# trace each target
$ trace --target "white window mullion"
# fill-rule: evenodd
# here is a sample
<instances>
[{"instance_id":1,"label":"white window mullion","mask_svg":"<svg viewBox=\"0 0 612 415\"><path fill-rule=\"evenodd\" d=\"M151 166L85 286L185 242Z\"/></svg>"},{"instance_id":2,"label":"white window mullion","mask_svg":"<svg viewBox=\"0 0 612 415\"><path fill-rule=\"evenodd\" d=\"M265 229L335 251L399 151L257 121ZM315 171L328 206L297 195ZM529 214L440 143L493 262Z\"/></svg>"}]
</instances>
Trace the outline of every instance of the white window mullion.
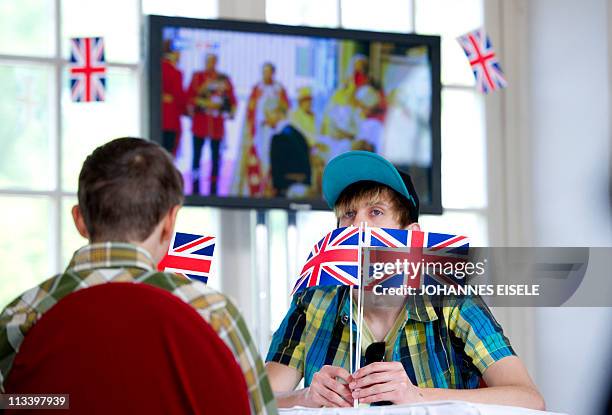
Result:
<instances>
[{"instance_id":1,"label":"white window mullion","mask_svg":"<svg viewBox=\"0 0 612 415\"><path fill-rule=\"evenodd\" d=\"M146 19L143 9L143 0L136 0L136 7L138 8L139 24L139 35L138 50L139 62L136 69L138 80L138 88L137 99L139 111L140 127L139 136L150 140L150 131L148 131L148 115L144 116L147 112L145 105L149 93L145 93L146 83L144 62L145 62L144 37L146 33L145 29Z\"/></svg>"},{"instance_id":2,"label":"white window mullion","mask_svg":"<svg viewBox=\"0 0 612 415\"><path fill-rule=\"evenodd\" d=\"M51 199L50 226L50 237L52 248L49 252L52 263L52 272L59 272L63 268L62 259L62 239L61 235L62 223L61 204L62 178L62 115L61 113L62 73L61 24L61 0L56 0L54 13L55 27L55 57L54 70L55 82L54 82L52 119L54 123L54 155L55 165L53 166L55 179L54 194Z\"/></svg>"},{"instance_id":3,"label":"white window mullion","mask_svg":"<svg viewBox=\"0 0 612 415\"><path fill-rule=\"evenodd\" d=\"M416 33L416 1L414 0L408 0L410 1L411 19L411 31L412 33Z\"/></svg>"}]
</instances>

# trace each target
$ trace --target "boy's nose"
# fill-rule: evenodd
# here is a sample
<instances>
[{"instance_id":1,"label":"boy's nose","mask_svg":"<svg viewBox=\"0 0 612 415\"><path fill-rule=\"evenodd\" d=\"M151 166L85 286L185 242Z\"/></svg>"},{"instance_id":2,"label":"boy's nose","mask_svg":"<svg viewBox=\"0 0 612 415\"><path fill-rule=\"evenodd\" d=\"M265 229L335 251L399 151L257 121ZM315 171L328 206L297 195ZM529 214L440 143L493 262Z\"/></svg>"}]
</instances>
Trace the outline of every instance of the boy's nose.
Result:
<instances>
[{"instance_id":1,"label":"boy's nose","mask_svg":"<svg viewBox=\"0 0 612 415\"><path fill-rule=\"evenodd\" d=\"M358 211L354 217L352 225L354 226L358 226L361 224L360 223L368 221L367 220L367 212L362 211Z\"/></svg>"}]
</instances>

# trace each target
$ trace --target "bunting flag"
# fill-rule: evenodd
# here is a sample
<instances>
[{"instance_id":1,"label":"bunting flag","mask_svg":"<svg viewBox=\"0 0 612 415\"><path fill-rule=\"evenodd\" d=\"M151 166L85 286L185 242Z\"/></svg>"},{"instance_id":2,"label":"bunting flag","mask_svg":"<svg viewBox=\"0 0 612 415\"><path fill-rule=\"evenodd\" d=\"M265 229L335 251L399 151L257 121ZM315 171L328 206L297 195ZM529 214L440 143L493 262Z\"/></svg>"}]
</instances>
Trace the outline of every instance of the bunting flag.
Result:
<instances>
[{"instance_id":1,"label":"bunting flag","mask_svg":"<svg viewBox=\"0 0 612 415\"><path fill-rule=\"evenodd\" d=\"M505 78L498 60L493 49L490 39L482 27L463 35L457 38L467 57L472 68L476 81L476 86L479 91L483 93L487 93L507 86L507 82Z\"/></svg>"},{"instance_id":2,"label":"bunting flag","mask_svg":"<svg viewBox=\"0 0 612 415\"><path fill-rule=\"evenodd\" d=\"M69 65L70 77L71 100L74 102L81 102L104 101L106 93L106 69L104 45L104 41L102 37L90 37L88 38L74 38L70 40L70 61Z\"/></svg>"}]
</instances>

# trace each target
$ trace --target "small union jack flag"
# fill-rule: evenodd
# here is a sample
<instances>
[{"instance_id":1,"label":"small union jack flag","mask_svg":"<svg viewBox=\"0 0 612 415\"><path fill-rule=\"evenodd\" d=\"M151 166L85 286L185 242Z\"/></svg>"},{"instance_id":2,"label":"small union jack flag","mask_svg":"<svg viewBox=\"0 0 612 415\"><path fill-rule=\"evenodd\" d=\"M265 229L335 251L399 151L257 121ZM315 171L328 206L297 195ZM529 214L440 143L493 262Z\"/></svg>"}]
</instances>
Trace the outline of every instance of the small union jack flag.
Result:
<instances>
[{"instance_id":1,"label":"small union jack flag","mask_svg":"<svg viewBox=\"0 0 612 415\"><path fill-rule=\"evenodd\" d=\"M408 243L411 235L411 231L405 230L386 228L367 227L365 238L365 242L366 246L375 247L390 247L394 248L411 246Z\"/></svg>"},{"instance_id":2,"label":"small union jack flag","mask_svg":"<svg viewBox=\"0 0 612 415\"><path fill-rule=\"evenodd\" d=\"M210 272L215 245L215 238L211 236L207 236L176 232L171 242L169 250L167 254L158 265L158 270L172 272L185 275L186 277L207 283Z\"/></svg>"},{"instance_id":3,"label":"small union jack flag","mask_svg":"<svg viewBox=\"0 0 612 415\"><path fill-rule=\"evenodd\" d=\"M466 236L432 233L425 233L423 236L424 242L423 257L425 261L433 265L434 270L424 273L423 285L464 285L466 280L451 272L446 272L448 264L455 264L464 262L468 259L469 247L469 240ZM442 272L437 268L436 265L442 266Z\"/></svg>"},{"instance_id":4,"label":"small union jack flag","mask_svg":"<svg viewBox=\"0 0 612 415\"><path fill-rule=\"evenodd\" d=\"M70 42L71 47L70 62L70 76L71 98L73 102L105 101L106 75L104 44L103 37L92 37L90 38L73 38Z\"/></svg>"},{"instance_id":5,"label":"small union jack flag","mask_svg":"<svg viewBox=\"0 0 612 415\"><path fill-rule=\"evenodd\" d=\"M358 285L359 277L359 249L360 227L346 227L336 229L329 233L314 246L307 259L302 269L300 276L293 289L291 295L309 287L318 286L341 285Z\"/></svg>"},{"instance_id":6,"label":"small union jack flag","mask_svg":"<svg viewBox=\"0 0 612 415\"><path fill-rule=\"evenodd\" d=\"M490 39L482 27L456 38L463 48L472 68L476 81L476 85L479 91L483 93L487 93L507 86L507 82L505 78L498 60L494 52Z\"/></svg>"},{"instance_id":7,"label":"small union jack flag","mask_svg":"<svg viewBox=\"0 0 612 415\"><path fill-rule=\"evenodd\" d=\"M365 245L371 247L381 247L385 249L371 251L369 260L370 264L374 262L387 263L405 260L421 268L412 268L402 275L393 273L384 275L382 278L372 279L372 268L364 284L366 289L371 288L375 285L394 287L401 285L411 286L448 284L457 285L465 282L461 279L457 279L454 275L441 272L437 272L447 264L454 264L466 261L469 249L469 239L464 236L394 229L366 227L365 236ZM426 272L428 267L433 272Z\"/></svg>"}]
</instances>

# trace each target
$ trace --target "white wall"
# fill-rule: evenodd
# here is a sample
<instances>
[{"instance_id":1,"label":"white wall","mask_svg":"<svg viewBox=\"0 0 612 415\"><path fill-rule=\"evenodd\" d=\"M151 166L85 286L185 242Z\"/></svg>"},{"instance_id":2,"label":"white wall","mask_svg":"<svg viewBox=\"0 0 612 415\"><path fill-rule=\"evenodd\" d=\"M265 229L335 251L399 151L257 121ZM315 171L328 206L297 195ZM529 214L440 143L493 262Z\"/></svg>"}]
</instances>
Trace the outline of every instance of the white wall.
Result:
<instances>
[{"instance_id":1,"label":"white wall","mask_svg":"<svg viewBox=\"0 0 612 415\"><path fill-rule=\"evenodd\" d=\"M609 387L612 347L610 348L612 312L611 308L542 308L536 312L536 329L538 336L536 351L538 356L535 380L547 403L547 409L575 415L601 414L601 406Z\"/></svg>"},{"instance_id":2,"label":"white wall","mask_svg":"<svg viewBox=\"0 0 612 415\"><path fill-rule=\"evenodd\" d=\"M607 192L610 148L610 112L608 66L608 5L606 0L530 0L529 5L531 138L533 142L533 242L543 246L612 246L612 215L609 209ZM536 381L544 395L549 409L580 415L597 413L608 379L612 353L612 308L556 308L536 310Z\"/></svg>"},{"instance_id":3,"label":"white wall","mask_svg":"<svg viewBox=\"0 0 612 415\"><path fill-rule=\"evenodd\" d=\"M612 245L612 219L609 209L607 191L610 141L608 120L609 114L607 42L607 0L532 0L530 4L531 78L532 137L534 141L534 221L536 225L537 243L560 245Z\"/></svg>"}]
</instances>

